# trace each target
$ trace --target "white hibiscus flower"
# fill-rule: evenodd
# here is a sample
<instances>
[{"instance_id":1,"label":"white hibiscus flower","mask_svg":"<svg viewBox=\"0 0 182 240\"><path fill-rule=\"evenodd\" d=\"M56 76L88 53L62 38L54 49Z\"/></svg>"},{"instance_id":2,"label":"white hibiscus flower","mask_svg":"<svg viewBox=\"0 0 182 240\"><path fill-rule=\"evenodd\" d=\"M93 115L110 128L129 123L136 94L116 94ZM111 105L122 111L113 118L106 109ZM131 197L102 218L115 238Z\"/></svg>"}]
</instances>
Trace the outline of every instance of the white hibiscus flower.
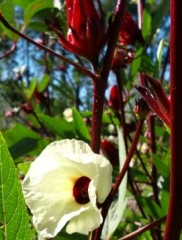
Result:
<instances>
[{"instance_id":1,"label":"white hibiscus flower","mask_svg":"<svg viewBox=\"0 0 182 240\"><path fill-rule=\"evenodd\" d=\"M36 160L32 163L28 172L23 182L23 190L26 202L30 209L33 215L33 222L40 236L44 238L52 238L67 224L66 230L69 234L76 232L87 234L88 232L97 228L102 222L102 217L98 205L104 202L111 189L112 183L112 167L108 160L102 156L94 153L88 145L82 141L74 140L64 140L54 142L47 146Z\"/></svg>"}]
</instances>

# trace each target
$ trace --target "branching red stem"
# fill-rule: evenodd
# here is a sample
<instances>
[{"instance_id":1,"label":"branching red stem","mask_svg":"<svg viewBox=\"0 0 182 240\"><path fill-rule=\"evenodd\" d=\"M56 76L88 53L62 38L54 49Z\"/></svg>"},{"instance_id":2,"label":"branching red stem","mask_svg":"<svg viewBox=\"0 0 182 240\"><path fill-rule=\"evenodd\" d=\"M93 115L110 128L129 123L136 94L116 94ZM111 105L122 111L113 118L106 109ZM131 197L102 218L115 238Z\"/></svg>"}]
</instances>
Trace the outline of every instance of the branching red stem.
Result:
<instances>
[{"instance_id":1,"label":"branching red stem","mask_svg":"<svg viewBox=\"0 0 182 240\"><path fill-rule=\"evenodd\" d=\"M119 31L124 11L126 3L127 0L118 0L117 6L116 7L116 11L115 18L113 22L110 34L110 38L108 44L108 46L104 60L103 67L103 68L100 74L100 79L94 83L94 93L93 114L92 121L91 138L91 147L94 152L98 153L100 149L101 128L102 124L102 117L104 101L104 95L108 77L115 48L118 38Z\"/></svg>"},{"instance_id":2,"label":"branching red stem","mask_svg":"<svg viewBox=\"0 0 182 240\"><path fill-rule=\"evenodd\" d=\"M69 59L68 59L61 55L49 48L37 42L20 32L10 25L3 16L0 10L0 20L6 28L7 28L22 38L31 43L39 48L44 50L48 52L52 55L55 56L60 59L72 65L79 70L88 76L93 80L97 80L98 78L97 76L85 68L74 62Z\"/></svg>"},{"instance_id":3,"label":"branching red stem","mask_svg":"<svg viewBox=\"0 0 182 240\"><path fill-rule=\"evenodd\" d=\"M140 136L144 120L143 120L138 123L136 131L133 139L132 144L129 150L126 160L122 169L120 173L118 178L105 202L104 202L102 210L103 222L99 228L97 229L94 240L99 240L101 235L102 230L104 223L106 217L110 206L116 193L117 193L119 187L128 169L129 165L129 164L134 153Z\"/></svg>"},{"instance_id":4,"label":"branching red stem","mask_svg":"<svg viewBox=\"0 0 182 240\"><path fill-rule=\"evenodd\" d=\"M126 240L133 239L144 232L153 228L159 225L166 220L166 216L163 217L153 222L146 225L135 231L130 234L129 234L126 236L119 239L120 240Z\"/></svg>"}]
</instances>

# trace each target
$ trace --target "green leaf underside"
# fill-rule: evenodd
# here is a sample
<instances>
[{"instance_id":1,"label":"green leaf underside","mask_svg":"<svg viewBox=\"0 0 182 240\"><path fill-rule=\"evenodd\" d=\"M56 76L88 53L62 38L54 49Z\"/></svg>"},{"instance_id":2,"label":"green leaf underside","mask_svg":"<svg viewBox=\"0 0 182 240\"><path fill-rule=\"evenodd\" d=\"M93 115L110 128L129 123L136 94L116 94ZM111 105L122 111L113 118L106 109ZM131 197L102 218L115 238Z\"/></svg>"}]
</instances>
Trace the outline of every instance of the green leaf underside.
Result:
<instances>
[{"instance_id":1,"label":"green leaf underside","mask_svg":"<svg viewBox=\"0 0 182 240\"><path fill-rule=\"evenodd\" d=\"M162 53L164 42L164 40L162 39L159 44L157 52L155 67L153 77L155 78L159 78L160 71L162 62Z\"/></svg>"},{"instance_id":2,"label":"green leaf underside","mask_svg":"<svg viewBox=\"0 0 182 240\"><path fill-rule=\"evenodd\" d=\"M10 154L4 139L0 133L0 240L31 240L31 236L29 226L29 218L27 213L25 204L22 192L20 183L18 179L17 172Z\"/></svg>"},{"instance_id":3,"label":"green leaf underside","mask_svg":"<svg viewBox=\"0 0 182 240\"><path fill-rule=\"evenodd\" d=\"M104 238L105 239L109 239L114 232L118 226L122 218L124 210L125 210L127 200L125 194L126 196L127 182L127 173L126 173L119 187L118 199L114 200L110 207L108 214L105 221L104 228L102 234ZM126 157L126 151L123 137L121 128L117 127L118 136L119 154L120 172L123 167Z\"/></svg>"}]
</instances>

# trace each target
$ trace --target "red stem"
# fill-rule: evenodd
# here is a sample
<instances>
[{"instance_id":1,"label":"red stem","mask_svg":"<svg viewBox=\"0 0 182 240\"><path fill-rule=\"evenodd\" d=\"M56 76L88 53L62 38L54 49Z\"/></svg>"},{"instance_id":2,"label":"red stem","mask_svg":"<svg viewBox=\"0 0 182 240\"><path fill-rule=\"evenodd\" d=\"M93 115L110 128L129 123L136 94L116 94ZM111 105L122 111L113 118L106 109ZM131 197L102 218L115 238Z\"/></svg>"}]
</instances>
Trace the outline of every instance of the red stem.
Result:
<instances>
[{"instance_id":1,"label":"red stem","mask_svg":"<svg viewBox=\"0 0 182 240\"><path fill-rule=\"evenodd\" d=\"M127 134L126 122L125 115L124 107L123 94L123 88L122 84L119 70L117 69L115 72L118 86L119 90L119 102L121 113L118 115L122 116L120 118L121 124L123 128L123 135L125 144L126 152L128 152Z\"/></svg>"},{"instance_id":2,"label":"red stem","mask_svg":"<svg viewBox=\"0 0 182 240\"><path fill-rule=\"evenodd\" d=\"M117 6L116 7L116 11L115 18L113 22L110 34L110 38L108 44L108 46L104 60L103 67L103 68L100 74L100 79L94 82L94 92L93 113L92 122L91 137L91 146L92 150L96 153L98 153L100 149L100 139L101 135L102 117L104 101L104 95L108 77L111 66L113 56L115 48L118 38L119 31L124 11L126 3L127 0L118 0Z\"/></svg>"},{"instance_id":3,"label":"red stem","mask_svg":"<svg viewBox=\"0 0 182 240\"><path fill-rule=\"evenodd\" d=\"M129 165L129 164L134 153L140 136L143 125L144 120L142 120L138 123L137 127L132 143L132 144L129 150L126 160L122 169L116 182L113 187L111 192L111 196L114 197L117 192L121 182L122 182L123 179L128 169Z\"/></svg>"},{"instance_id":4,"label":"red stem","mask_svg":"<svg viewBox=\"0 0 182 240\"><path fill-rule=\"evenodd\" d=\"M99 240L101 235L102 230L104 223L106 217L110 206L113 200L114 196L115 196L122 181L128 169L129 165L129 164L134 153L140 136L144 120L143 120L139 122L133 139L132 144L129 150L126 160L122 169L117 180L112 189L109 195L103 205L102 211L103 221L101 225L97 230L94 237L94 240Z\"/></svg>"},{"instance_id":5,"label":"red stem","mask_svg":"<svg viewBox=\"0 0 182 240\"><path fill-rule=\"evenodd\" d=\"M164 240L179 240L182 226L182 188L181 184L182 168L182 149L181 145L182 141L182 125L181 127L182 119L182 109L181 105L182 89L182 83L181 79L182 73L181 61L182 57L181 45L182 39L182 19L181 15L182 9L182 0L171 0L170 12L171 14L171 21L170 44L170 67L171 81L170 85L171 93L170 91L171 96L170 105L171 114L170 118L171 122L171 167L170 174L171 172L170 181L170 200L167 219L166 227L165 231Z\"/></svg>"},{"instance_id":6,"label":"red stem","mask_svg":"<svg viewBox=\"0 0 182 240\"><path fill-rule=\"evenodd\" d=\"M152 158L152 154L156 153L156 146L155 137L156 139L155 132L155 116L151 114L150 114L147 119L148 121L149 135L150 149L151 157ZM156 203L160 206L160 202L158 194L157 179L157 170L154 164L153 159L152 160L151 158L152 171L152 183L153 193L153 197Z\"/></svg>"},{"instance_id":7,"label":"red stem","mask_svg":"<svg viewBox=\"0 0 182 240\"><path fill-rule=\"evenodd\" d=\"M115 13L115 18L113 22L111 31L110 32L110 38L108 43L108 47L106 53L105 59L104 60L103 69L101 73L102 80L104 77L104 79L107 78L110 70L113 56L116 44L118 39L119 31L121 24L123 16L125 10L125 6L127 2L127 0L118 0Z\"/></svg>"},{"instance_id":8,"label":"red stem","mask_svg":"<svg viewBox=\"0 0 182 240\"><path fill-rule=\"evenodd\" d=\"M153 228L159 225L166 220L166 216L163 217L155 221L144 226L133 232L132 233L127 235L127 236L121 238L118 240L126 240L133 239L144 232Z\"/></svg>"},{"instance_id":9,"label":"red stem","mask_svg":"<svg viewBox=\"0 0 182 240\"><path fill-rule=\"evenodd\" d=\"M102 118L104 102L104 97L106 85L106 81L102 81L102 79L98 80L100 81L95 81L94 84L94 92L93 111L92 121L91 136L91 144L90 144L92 149L95 153L99 153L100 149L101 128L102 124Z\"/></svg>"}]
</instances>

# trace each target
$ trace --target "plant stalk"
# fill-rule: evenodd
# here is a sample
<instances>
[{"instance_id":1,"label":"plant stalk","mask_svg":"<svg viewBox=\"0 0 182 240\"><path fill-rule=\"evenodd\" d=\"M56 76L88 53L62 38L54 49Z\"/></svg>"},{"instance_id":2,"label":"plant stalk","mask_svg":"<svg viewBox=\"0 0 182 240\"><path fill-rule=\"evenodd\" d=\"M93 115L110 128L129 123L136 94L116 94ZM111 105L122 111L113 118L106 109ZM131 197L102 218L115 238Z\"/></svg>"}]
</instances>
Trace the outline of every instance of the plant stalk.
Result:
<instances>
[{"instance_id":1,"label":"plant stalk","mask_svg":"<svg viewBox=\"0 0 182 240\"><path fill-rule=\"evenodd\" d=\"M157 220L144 226L133 232L129 234L124 237L123 237L118 240L125 240L134 239L134 238L148 230L150 230L154 228L159 225L166 220L166 216L164 216Z\"/></svg>"},{"instance_id":2,"label":"plant stalk","mask_svg":"<svg viewBox=\"0 0 182 240\"><path fill-rule=\"evenodd\" d=\"M132 143L132 144L130 148L123 167L109 195L103 205L102 211L103 221L101 225L97 230L94 237L94 240L100 240L100 238L103 226L110 206L114 198L114 197L118 191L118 189L128 169L129 165L130 162L134 153L140 136L143 125L144 120L142 120L138 123L137 127Z\"/></svg>"},{"instance_id":3,"label":"plant stalk","mask_svg":"<svg viewBox=\"0 0 182 240\"><path fill-rule=\"evenodd\" d=\"M105 56L102 70L100 74L100 79L97 79L94 83L94 92L93 113L92 121L91 138L91 147L94 152L97 153L99 152L100 148L101 129L102 123L102 117L104 101L104 96L107 83L108 76L110 71L113 56L115 48L118 38L119 31L121 24L124 11L127 0L118 0L115 13L115 17L112 26L110 33L110 37L108 43L107 51ZM95 76L97 75L96 73Z\"/></svg>"},{"instance_id":4,"label":"plant stalk","mask_svg":"<svg viewBox=\"0 0 182 240\"><path fill-rule=\"evenodd\" d=\"M171 0L170 3L171 25L170 36L170 76L171 80L170 85L170 115L171 137L171 167L170 174L171 172L170 181L170 199L167 220L165 232L164 236L164 240L179 240L182 226L182 188L181 184L182 168L182 123L182 109L181 105L182 95L182 80L181 82L182 70L181 64L182 56L181 46L182 40L182 19L181 15L182 9L182 0Z\"/></svg>"},{"instance_id":5,"label":"plant stalk","mask_svg":"<svg viewBox=\"0 0 182 240\"><path fill-rule=\"evenodd\" d=\"M4 18L2 13L0 10L0 22L7 28L22 38L31 43L39 48L44 50L54 56L55 56L60 59L66 62L71 65L72 65L79 70L84 73L88 76L93 80L97 80L97 76L85 68L75 62L74 62L71 60L66 58L58 53L47 47L37 42L25 35L21 32L20 32L9 24L5 18Z\"/></svg>"},{"instance_id":6,"label":"plant stalk","mask_svg":"<svg viewBox=\"0 0 182 240\"><path fill-rule=\"evenodd\" d=\"M92 149L95 153L99 153L100 149L101 130L102 122L102 118L104 102L104 97L106 85L106 81L102 81L102 79L98 80L100 81L95 81L94 84L94 91L93 110L92 122L91 135L91 144L90 144Z\"/></svg>"}]
</instances>

